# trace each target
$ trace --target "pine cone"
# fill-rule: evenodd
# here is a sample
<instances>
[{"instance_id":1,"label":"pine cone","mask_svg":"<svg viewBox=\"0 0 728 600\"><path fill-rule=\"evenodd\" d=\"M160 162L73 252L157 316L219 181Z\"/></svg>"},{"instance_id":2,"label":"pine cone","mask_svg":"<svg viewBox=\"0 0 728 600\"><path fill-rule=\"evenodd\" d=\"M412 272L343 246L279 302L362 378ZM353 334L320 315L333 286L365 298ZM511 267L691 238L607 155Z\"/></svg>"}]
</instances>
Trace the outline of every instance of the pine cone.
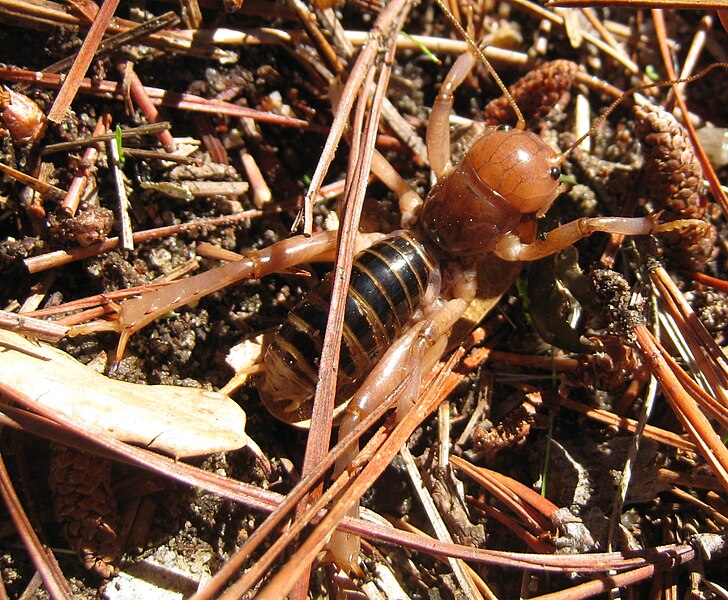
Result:
<instances>
[{"instance_id":1,"label":"pine cone","mask_svg":"<svg viewBox=\"0 0 728 600\"><path fill-rule=\"evenodd\" d=\"M700 269L711 259L715 251L716 229L709 223L708 206L702 168L695 154L687 132L681 123L670 113L656 106L648 105L634 108L636 133L643 147L644 161L642 176L644 193L654 209L664 211L660 220L667 222L683 219L694 219L705 222L704 227L697 221L679 226L661 238L667 255L681 266L693 269Z\"/></svg>"},{"instance_id":2,"label":"pine cone","mask_svg":"<svg viewBox=\"0 0 728 600\"><path fill-rule=\"evenodd\" d=\"M576 63L566 60L555 60L541 65L520 79L508 89L523 114L526 121L530 123L542 119L557 105L566 105L570 97L570 90L573 85L578 68ZM487 125L515 124L516 120L515 114L506 97L502 96L490 102L485 108L484 117Z\"/></svg>"},{"instance_id":3,"label":"pine cone","mask_svg":"<svg viewBox=\"0 0 728 600\"><path fill-rule=\"evenodd\" d=\"M70 546L80 557L85 568L95 571L105 580L114 574L120 553L120 546L117 534L117 507L111 484L111 461L58 444L53 444L51 450L49 484L52 492L55 516L62 528Z\"/></svg>"}]
</instances>

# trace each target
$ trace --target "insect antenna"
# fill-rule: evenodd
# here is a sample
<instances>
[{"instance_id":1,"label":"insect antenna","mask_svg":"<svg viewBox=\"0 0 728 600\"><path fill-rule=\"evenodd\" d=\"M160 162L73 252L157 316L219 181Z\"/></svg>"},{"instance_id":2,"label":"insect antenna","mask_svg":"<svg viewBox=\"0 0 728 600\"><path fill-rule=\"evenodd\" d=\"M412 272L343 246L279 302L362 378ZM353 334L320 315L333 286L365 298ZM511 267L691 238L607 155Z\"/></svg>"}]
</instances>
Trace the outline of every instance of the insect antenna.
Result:
<instances>
[{"instance_id":1,"label":"insect antenna","mask_svg":"<svg viewBox=\"0 0 728 600\"><path fill-rule=\"evenodd\" d=\"M557 156L555 163L559 165L570 155L573 150L577 147L601 125L616 108L627 98L640 91L651 88L660 87L666 87L681 83L688 83L700 79L717 67L728 68L728 63L722 62L716 62L706 67L698 73L687 77L664 81L647 83L635 86L625 91L615 100L611 103L603 113L596 118L590 129L569 146L570 147Z\"/></svg>"},{"instance_id":2,"label":"insect antenna","mask_svg":"<svg viewBox=\"0 0 728 600\"><path fill-rule=\"evenodd\" d=\"M521 112L511 94L479 46L467 32L449 9L447 8L442 0L435 0L435 1L447 18L464 39L469 47L476 57L480 60L501 90L511 106L517 118L517 122L515 128L521 130L525 129L525 121Z\"/></svg>"}]
</instances>

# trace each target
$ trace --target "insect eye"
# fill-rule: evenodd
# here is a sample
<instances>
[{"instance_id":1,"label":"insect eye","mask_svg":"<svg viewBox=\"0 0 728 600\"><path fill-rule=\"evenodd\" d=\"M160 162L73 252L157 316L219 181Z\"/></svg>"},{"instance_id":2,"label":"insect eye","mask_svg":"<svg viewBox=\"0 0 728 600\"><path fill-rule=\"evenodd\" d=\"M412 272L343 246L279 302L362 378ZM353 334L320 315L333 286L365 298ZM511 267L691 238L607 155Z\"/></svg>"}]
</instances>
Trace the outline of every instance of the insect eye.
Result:
<instances>
[{"instance_id":1,"label":"insect eye","mask_svg":"<svg viewBox=\"0 0 728 600\"><path fill-rule=\"evenodd\" d=\"M551 178L555 181L559 180L561 176L561 169L558 167L556 167L555 166L551 168L550 173Z\"/></svg>"},{"instance_id":2,"label":"insect eye","mask_svg":"<svg viewBox=\"0 0 728 600\"><path fill-rule=\"evenodd\" d=\"M509 131L513 128L509 125L500 125L496 127L497 132L498 131Z\"/></svg>"}]
</instances>

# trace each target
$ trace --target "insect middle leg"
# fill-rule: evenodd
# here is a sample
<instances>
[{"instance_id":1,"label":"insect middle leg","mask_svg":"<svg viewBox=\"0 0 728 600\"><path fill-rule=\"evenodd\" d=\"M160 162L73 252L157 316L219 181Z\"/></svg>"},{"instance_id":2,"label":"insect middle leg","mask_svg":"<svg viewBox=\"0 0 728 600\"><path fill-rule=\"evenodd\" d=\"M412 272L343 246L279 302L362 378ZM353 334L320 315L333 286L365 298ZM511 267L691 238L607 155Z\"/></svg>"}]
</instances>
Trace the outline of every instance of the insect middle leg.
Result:
<instances>
[{"instance_id":1,"label":"insect middle leg","mask_svg":"<svg viewBox=\"0 0 728 600\"><path fill-rule=\"evenodd\" d=\"M442 177L450 167L450 114L454 100L454 92L463 82L475 65L476 57L469 52L460 56L451 68L441 86L430 115L427 126L426 139L427 153L431 168L438 179ZM403 228L409 228L416 223L417 214L424 201L379 152L375 151L372 167L372 172L398 196Z\"/></svg>"},{"instance_id":2,"label":"insect middle leg","mask_svg":"<svg viewBox=\"0 0 728 600\"><path fill-rule=\"evenodd\" d=\"M459 57L451 68L441 86L430 115L427 126L426 139L427 152L430 165L437 178L441 178L450 167L450 114L454 100L454 92L462 83L475 65L475 57L470 53L465 53ZM416 220L416 214L424 201L379 152L375 151L374 159L372 163L372 172L399 197L399 202L403 228L412 226Z\"/></svg>"}]
</instances>

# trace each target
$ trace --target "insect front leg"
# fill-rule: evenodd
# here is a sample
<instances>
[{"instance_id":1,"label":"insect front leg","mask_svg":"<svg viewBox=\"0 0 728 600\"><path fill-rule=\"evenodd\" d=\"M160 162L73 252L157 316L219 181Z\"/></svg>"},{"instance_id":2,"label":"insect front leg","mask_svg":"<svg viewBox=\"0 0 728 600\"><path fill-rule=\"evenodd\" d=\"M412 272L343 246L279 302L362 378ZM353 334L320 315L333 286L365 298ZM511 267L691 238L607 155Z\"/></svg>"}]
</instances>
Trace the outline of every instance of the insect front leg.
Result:
<instances>
[{"instance_id":1,"label":"insect front leg","mask_svg":"<svg viewBox=\"0 0 728 600\"><path fill-rule=\"evenodd\" d=\"M687 219L659 225L652 216L646 217L609 217L581 218L561 226L547 233L545 238L529 243L523 243L517 234L511 233L504 236L496 245L494 251L499 258L509 261L531 261L540 259L555 253L596 232L600 232L633 236L657 234L669 231L682 226L689 226L693 220Z\"/></svg>"},{"instance_id":2,"label":"insect front leg","mask_svg":"<svg viewBox=\"0 0 728 600\"><path fill-rule=\"evenodd\" d=\"M445 351L449 334L454 324L462 315L467 307L467 301L458 298L447 302L423 320L413 326L395 342L365 380L348 405L338 433L340 440L352 432L362 420L391 393L399 393L398 414L403 415L416 401L423 375L429 372ZM335 563L345 570L357 570L357 559L360 547L359 537L346 533L335 532L328 547ZM358 455L358 444L352 443L336 463L335 474L342 473ZM358 516L358 507L354 507L351 516Z\"/></svg>"},{"instance_id":3,"label":"insect front leg","mask_svg":"<svg viewBox=\"0 0 728 600\"><path fill-rule=\"evenodd\" d=\"M440 87L438 95L433 104L427 128L426 141L430 165L439 180L450 167L450 115L454 100L453 93L462 83L475 65L476 58L469 52L460 56L453 65Z\"/></svg>"}]
</instances>

